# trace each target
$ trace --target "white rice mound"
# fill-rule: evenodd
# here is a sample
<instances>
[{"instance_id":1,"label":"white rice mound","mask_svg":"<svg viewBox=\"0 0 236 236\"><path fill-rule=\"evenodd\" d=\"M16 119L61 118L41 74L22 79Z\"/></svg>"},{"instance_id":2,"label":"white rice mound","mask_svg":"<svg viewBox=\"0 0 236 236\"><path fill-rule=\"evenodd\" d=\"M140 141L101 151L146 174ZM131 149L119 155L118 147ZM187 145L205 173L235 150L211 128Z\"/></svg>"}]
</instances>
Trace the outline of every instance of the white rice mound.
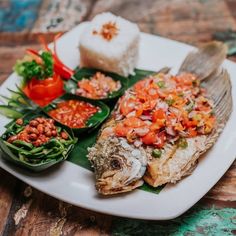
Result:
<instances>
[{"instance_id":1,"label":"white rice mound","mask_svg":"<svg viewBox=\"0 0 236 236\"><path fill-rule=\"evenodd\" d=\"M138 61L140 33L138 26L135 24L118 16L116 16L111 13L107 12L108 13L102 13L94 17L92 21L88 25L84 31L81 38L79 43L80 55L80 63L81 67L95 68L116 73L122 75L126 77L130 74L134 74L134 69ZM94 34L94 31L99 32L101 31L103 25L110 22L115 23L118 29L118 33L109 41L99 34Z\"/></svg>"}]
</instances>

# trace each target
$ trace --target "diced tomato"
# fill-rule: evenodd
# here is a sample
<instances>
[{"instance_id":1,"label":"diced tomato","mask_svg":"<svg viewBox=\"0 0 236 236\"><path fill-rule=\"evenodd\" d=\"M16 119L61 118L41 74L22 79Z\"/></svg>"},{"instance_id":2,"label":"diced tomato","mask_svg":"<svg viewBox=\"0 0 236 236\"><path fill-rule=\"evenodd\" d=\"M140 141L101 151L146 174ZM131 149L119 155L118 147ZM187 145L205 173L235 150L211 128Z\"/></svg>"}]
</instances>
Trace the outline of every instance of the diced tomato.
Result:
<instances>
[{"instance_id":1,"label":"diced tomato","mask_svg":"<svg viewBox=\"0 0 236 236\"><path fill-rule=\"evenodd\" d=\"M154 143L156 147L161 148L164 146L166 138L166 136L164 132L160 132L157 136L157 139L155 143Z\"/></svg>"},{"instance_id":2,"label":"diced tomato","mask_svg":"<svg viewBox=\"0 0 236 236\"><path fill-rule=\"evenodd\" d=\"M94 92L94 87L90 84L88 80L87 81L83 81L83 82L82 84L79 80L78 85L78 87L85 90L86 91L91 94L95 93Z\"/></svg>"},{"instance_id":3,"label":"diced tomato","mask_svg":"<svg viewBox=\"0 0 236 236\"><path fill-rule=\"evenodd\" d=\"M199 121L193 120L188 120L184 122L187 128L188 127L193 127L197 126L198 122Z\"/></svg>"},{"instance_id":4,"label":"diced tomato","mask_svg":"<svg viewBox=\"0 0 236 236\"><path fill-rule=\"evenodd\" d=\"M193 74L189 73L185 73L181 74L173 78L179 83L179 84L187 86L192 86L193 81L197 79L196 78Z\"/></svg>"},{"instance_id":5,"label":"diced tomato","mask_svg":"<svg viewBox=\"0 0 236 236\"><path fill-rule=\"evenodd\" d=\"M142 104L141 104L137 106L136 112L135 116L136 114L136 117L139 117L143 114L144 110L143 112L143 108Z\"/></svg>"},{"instance_id":6,"label":"diced tomato","mask_svg":"<svg viewBox=\"0 0 236 236\"><path fill-rule=\"evenodd\" d=\"M122 137L126 137L127 133L129 132L131 128L127 127L125 127L122 123L118 123L115 128L114 131L117 136Z\"/></svg>"},{"instance_id":7,"label":"diced tomato","mask_svg":"<svg viewBox=\"0 0 236 236\"><path fill-rule=\"evenodd\" d=\"M177 123L176 125L175 123L174 130L179 131L183 131L184 129L184 128L181 123Z\"/></svg>"},{"instance_id":8,"label":"diced tomato","mask_svg":"<svg viewBox=\"0 0 236 236\"><path fill-rule=\"evenodd\" d=\"M149 99L148 101L143 104L143 110L153 110L156 105L157 101L155 100Z\"/></svg>"},{"instance_id":9,"label":"diced tomato","mask_svg":"<svg viewBox=\"0 0 236 236\"><path fill-rule=\"evenodd\" d=\"M190 127L189 129L188 127L188 135L189 137L193 137L197 136L197 132L196 129Z\"/></svg>"},{"instance_id":10,"label":"diced tomato","mask_svg":"<svg viewBox=\"0 0 236 236\"><path fill-rule=\"evenodd\" d=\"M128 117L130 118L126 118L124 121L124 125L129 126L127 127L137 128L142 126L146 124L140 119L136 117Z\"/></svg>"},{"instance_id":11,"label":"diced tomato","mask_svg":"<svg viewBox=\"0 0 236 236\"><path fill-rule=\"evenodd\" d=\"M155 132L151 131L148 133L148 134L141 138L142 142L147 145L151 145L155 143L157 140L157 136Z\"/></svg>"},{"instance_id":12,"label":"diced tomato","mask_svg":"<svg viewBox=\"0 0 236 236\"><path fill-rule=\"evenodd\" d=\"M130 98L126 99L127 98L122 98L120 104L120 109L121 113L125 116L131 112L135 109L136 100L134 98Z\"/></svg>"},{"instance_id":13,"label":"diced tomato","mask_svg":"<svg viewBox=\"0 0 236 236\"><path fill-rule=\"evenodd\" d=\"M157 123L153 123L152 125L151 123L150 130L152 131L156 131L160 129L160 125Z\"/></svg>"},{"instance_id":14,"label":"diced tomato","mask_svg":"<svg viewBox=\"0 0 236 236\"><path fill-rule=\"evenodd\" d=\"M140 80L142 81L138 81L134 86L134 89L137 93L137 91L141 91L145 88L146 80Z\"/></svg>"},{"instance_id":15,"label":"diced tomato","mask_svg":"<svg viewBox=\"0 0 236 236\"><path fill-rule=\"evenodd\" d=\"M166 115L163 109L158 109L154 111L152 115L152 121L155 122L159 119L166 119Z\"/></svg>"}]
</instances>

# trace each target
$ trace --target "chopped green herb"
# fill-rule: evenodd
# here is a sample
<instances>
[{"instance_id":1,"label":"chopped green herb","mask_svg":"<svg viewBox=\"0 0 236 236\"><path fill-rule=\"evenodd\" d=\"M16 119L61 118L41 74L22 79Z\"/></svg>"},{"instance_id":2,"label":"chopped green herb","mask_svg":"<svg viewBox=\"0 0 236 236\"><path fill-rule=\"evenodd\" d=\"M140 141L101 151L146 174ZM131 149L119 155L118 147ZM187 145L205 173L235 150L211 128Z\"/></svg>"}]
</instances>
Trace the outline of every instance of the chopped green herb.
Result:
<instances>
[{"instance_id":1,"label":"chopped green herb","mask_svg":"<svg viewBox=\"0 0 236 236\"><path fill-rule=\"evenodd\" d=\"M158 81L157 84L159 88L164 88L165 86L165 82L163 81Z\"/></svg>"},{"instance_id":2,"label":"chopped green herb","mask_svg":"<svg viewBox=\"0 0 236 236\"><path fill-rule=\"evenodd\" d=\"M43 64L38 64L35 60L29 61L17 61L17 62L14 67L15 72L19 75L21 76L27 81L33 78L35 78L39 80L43 80L53 75L53 58L51 53L49 52L43 52L40 56L42 59Z\"/></svg>"},{"instance_id":3,"label":"chopped green herb","mask_svg":"<svg viewBox=\"0 0 236 236\"><path fill-rule=\"evenodd\" d=\"M187 148L188 147L188 143L186 139L184 138L179 138L179 140L177 142L177 146L183 149Z\"/></svg>"},{"instance_id":4,"label":"chopped green herb","mask_svg":"<svg viewBox=\"0 0 236 236\"><path fill-rule=\"evenodd\" d=\"M162 151L159 149L154 149L152 152L152 156L156 158L160 158L162 154Z\"/></svg>"},{"instance_id":5,"label":"chopped green herb","mask_svg":"<svg viewBox=\"0 0 236 236\"><path fill-rule=\"evenodd\" d=\"M167 99L166 102L169 106L173 105L175 101L174 99Z\"/></svg>"},{"instance_id":6,"label":"chopped green herb","mask_svg":"<svg viewBox=\"0 0 236 236\"><path fill-rule=\"evenodd\" d=\"M189 112L191 112L193 110L195 103L193 102L189 102L186 107L186 111Z\"/></svg>"}]
</instances>

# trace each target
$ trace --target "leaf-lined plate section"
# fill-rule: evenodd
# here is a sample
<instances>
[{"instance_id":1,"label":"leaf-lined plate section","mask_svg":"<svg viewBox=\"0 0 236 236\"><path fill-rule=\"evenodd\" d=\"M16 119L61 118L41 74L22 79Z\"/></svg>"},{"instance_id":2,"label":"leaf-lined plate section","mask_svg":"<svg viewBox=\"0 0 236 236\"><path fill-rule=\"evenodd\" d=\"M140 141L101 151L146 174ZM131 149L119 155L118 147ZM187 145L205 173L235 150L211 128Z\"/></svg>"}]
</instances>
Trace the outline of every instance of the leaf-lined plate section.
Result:
<instances>
[{"instance_id":1,"label":"leaf-lined plate section","mask_svg":"<svg viewBox=\"0 0 236 236\"><path fill-rule=\"evenodd\" d=\"M88 119L86 123L86 126L81 128L72 128L73 132L77 135L87 131L90 131L96 128L109 116L110 112L110 110L108 106L103 103L99 101L93 101L89 99L81 97L71 94L66 94L55 100L50 104L47 106L43 108L43 111L48 114L51 110L56 109L58 104L64 101L73 100L83 101L91 104L95 106L99 107L99 111L97 112ZM56 121L60 123L60 121L58 120ZM62 122L61 125L63 125L65 126Z\"/></svg>"},{"instance_id":2,"label":"leaf-lined plate section","mask_svg":"<svg viewBox=\"0 0 236 236\"><path fill-rule=\"evenodd\" d=\"M9 90L11 95L9 97L2 95L1 96L5 102L5 104L1 104L0 107L0 113L5 116L9 118L16 119L24 115L29 112L34 110L38 108L38 105L36 104L26 96L22 89L16 85L17 90L15 91L8 89Z\"/></svg>"},{"instance_id":3,"label":"leaf-lined plate section","mask_svg":"<svg viewBox=\"0 0 236 236\"><path fill-rule=\"evenodd\" d=\"M99 70L91 68L80 68L82 69L77 69L76 72L70 80L66 82L64 87L67 93L77 94L76 93L77 88L78 90L78 82L82 80L83 79L91 79L91 77L95 75L98 72L100 72L107 76L111 77L114 81L119 81L121 85L121 87L120 89L109 94L108 93L108 97L104 98L96 99L90 98L88 99L99 101L108 102L116 100L119 97L123 94L127 87L127 81L128 79L117 74L109 72L106 72ZM83 97L79 95L78 95L76 96Z\"/></svg>"},{"instance_id":4,"label":"leaf-lined plate section","mask_svg":"<svg viewBox=\"0 0 236 236\"><path fill-rule=\"evenodd\" d=\"M39 110L35 111L27 114L21 118L23 121L22 125L17 124L16 120L11 121L6 127L7 129L0 139L0 148L4 159L24 168L28 169L32 171L37 172L44 170L66 159L74 147L77 140L74 136L72 131L62 126L58 123L56 123L57 134L59 135L63 132L67 134L67 139L63 139L58 136L50 138L49 141L40 146L36 147L31 143L20 140L16 140L12 142L7 142L8 138L21 132L24 128L32 120L39 117L50 118Z\"/></svg>"}]
</instances>

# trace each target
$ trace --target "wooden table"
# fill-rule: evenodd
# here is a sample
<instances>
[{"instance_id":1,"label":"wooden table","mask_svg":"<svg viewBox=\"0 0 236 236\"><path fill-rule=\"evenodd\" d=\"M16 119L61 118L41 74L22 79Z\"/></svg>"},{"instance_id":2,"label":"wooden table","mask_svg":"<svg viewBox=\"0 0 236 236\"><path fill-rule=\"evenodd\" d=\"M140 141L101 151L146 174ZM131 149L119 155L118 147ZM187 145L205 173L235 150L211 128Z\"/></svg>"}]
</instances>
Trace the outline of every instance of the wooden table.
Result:
<instances>
[{"instance_id":1,"label":"wooden table","mask_svg":"<svg viewBox=\"0 0 236 236\"><path fill-rule=\"evenodd\" d=\"M195 45L211 40L213 32L229 29L236 30L236 0L230 0L144 0L117 1L113 0L66 0L62 1L54 0L28 0L20 1L0 0L0 83L4 81L11 72L12 67L17 59L22 57L26 48L31 47L39 50L37 36L42 33L49 41L56 32L67 31L80 22L91 18L98 13L104 11L111 11L126 18L138 23L142 31L148 32ZM224 176L209 193L187 212L177 219L162 222L152 221L134 220L103 215L67 204L46 195L28 186L0 169L0 235L136 235L236 235L236 163L234 163Z\"/></svg>"}]
</instances>

